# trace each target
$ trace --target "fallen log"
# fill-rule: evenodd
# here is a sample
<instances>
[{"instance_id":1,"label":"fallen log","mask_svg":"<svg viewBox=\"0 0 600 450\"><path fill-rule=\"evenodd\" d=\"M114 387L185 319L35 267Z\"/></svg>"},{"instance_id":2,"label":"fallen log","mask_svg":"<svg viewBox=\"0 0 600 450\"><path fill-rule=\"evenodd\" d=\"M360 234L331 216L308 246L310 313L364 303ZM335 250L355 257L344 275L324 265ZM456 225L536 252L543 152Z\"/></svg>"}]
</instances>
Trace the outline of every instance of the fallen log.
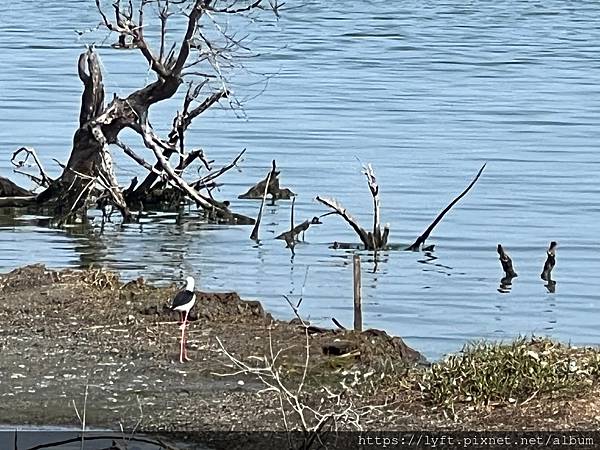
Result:
<instances>
[{"instance_id":1,"label":"fallen log","mask_svg":"<svg viewBox=\"0 0 600 450\"><path fill-rule=\"evenodd\" d=\"M36 196L24 196L22 197L0 197L0 207L25 207L37 205Z\"/></svg>"}]
</instances>

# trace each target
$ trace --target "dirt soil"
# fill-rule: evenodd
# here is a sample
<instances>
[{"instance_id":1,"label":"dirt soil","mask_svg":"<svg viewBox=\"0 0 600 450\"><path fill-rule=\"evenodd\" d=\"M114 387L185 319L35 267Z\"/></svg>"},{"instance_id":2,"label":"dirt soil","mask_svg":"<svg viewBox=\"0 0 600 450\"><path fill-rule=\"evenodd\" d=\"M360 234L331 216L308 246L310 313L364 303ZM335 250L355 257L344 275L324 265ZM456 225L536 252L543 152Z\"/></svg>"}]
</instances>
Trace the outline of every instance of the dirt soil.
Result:
<instances>
[{"instance_id":1,"label":"dirt soil","mask_svg":"<svg viewBox=\"0 0 600 450\"><path fill-rule=\"evenodd\" d=\"M158 288L141 279L123 284L114 273L102 270L56 271L34 264L0 276L0 424L80 425L76 410L82 413L85 399L86 421L90 426L131 429L136 426L143 431L284 430L278 397L253 375L238 373L232 376L220 376L237 372L217 339L231 355L252 366L263 364L264 356L281 351L276 363L289 386L297 386L303 376L306 353L306 333L298 318L290 323L274 320L258 302L243 301L234 293L197 293L198 299L190 319L188 348L192 361L181 365L178 361L180 331L175 314L167 307L178 287ZM378 430L445 429L512 430L567 429L597 429L600 417L600 402L596 391L586 397L573 399L533 398L527 405L476 410L465 406L452 414L424 403L410 373L423 369L423 357L398 339L376 329L360 333L312 327L309 339L310 355L302 402L323 409L334 400L361 410L360 423L364 429Z\"/></svg>"}]
</instances>

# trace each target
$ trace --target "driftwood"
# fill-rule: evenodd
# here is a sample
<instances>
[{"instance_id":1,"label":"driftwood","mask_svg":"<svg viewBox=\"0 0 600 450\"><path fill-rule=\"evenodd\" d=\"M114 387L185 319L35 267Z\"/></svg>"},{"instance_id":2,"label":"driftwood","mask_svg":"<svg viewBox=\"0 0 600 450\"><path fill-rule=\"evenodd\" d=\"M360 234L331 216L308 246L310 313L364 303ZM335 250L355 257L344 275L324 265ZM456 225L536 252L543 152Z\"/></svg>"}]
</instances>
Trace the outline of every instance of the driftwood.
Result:
<instances>
[{"instance_id":1,"label":"driftwood","mask_svg":"<svg viewBox=\"0 0 600 450\"><path fill-rule=\"evenodd\" d=\"M557 242L552 241L549 246L547 253L547 257L544 265L543 270L540 276L542 280L552 282L551 273L556 263L556 252Z\"/></svg>"},{"instance_id":2,"label":"driftwood","mask_svg":"<svg viewBox=\"0 0 600 450\"><path fill-rule=\"evenodd\" d=\"M314 217L310 220L306 220L299 224L294 226L292 229L282 233L275 238L280 239L285 241L287 247L293 249L295 245L298 241L298 236L302 233L306 231L311 225L321 224L322 223L318 217Z\"/></svg>"},{"instance_id":3,"label":"driftwood","mask_svg":"<svg viewBox=\"0 0 600 450\"><path fill-rule=\"evenodd\" d=\"M549 279L545 285L549 293L555 293L556 291L556 281Z\"/></svg>"},{"instance_id":4,"label":"driftwood","mask_svg":"<svg viewBox=\"0 0 600 450\"><path fill-rule=\"evenodd\" d=\"M407 248L407 250L418 251L425 242L435 227L459 200L463 198L475 184L478 180L486 166L484 163L476 176L463 192L459 195L443 210L442 210L434 220L427 228L415 241L412 245Z\"/></svg>"},{"instance_id":5,"label":"driftwood","mask_svg":"<svg viewBox=\"0 0 600 450\"><path fill-rule=\"evenodd\" d=\"M502 293L507 293L511 291L512 285L512 280L518 276L513 267L512 259L509 256L505 251L501 244L498 244L497 251L499 255L499 259L503 270L505 275L500 281L500 285L498 291Z\"/></svg>"},{"instance_id":6,"label":"driftwood","mask_svg":"<svg viewBox=\"0 0 600 450\"><path fill-rule=\"evenodd\" d=\"M36 205L36 196L14 196L10 197L0 197L0 207L27 207Z\"/></svg>"},{"instance_id":7,"label":"driftwood","mask_svg":"<svg viewBox=\"0 0 600 450\"><path fill-rule=\"evenodd\" d=\"M274 171L272 169L268 174L264 185L262 199L257 218L255 224L251 233L250 239L257 241L258 240L260 223L261 223L264 206L268 191L268 187L269 183Z\"/></svg>"},{"instance_id":8,"label":"driftwood","mask_svg":"<svg viewBox=\"0 0 600 450\"><path fill-rule=\"evenodd\" d=\"M373 198L373 227L372 231L368 231L362 227L354 217L335 199L317 196L316 200L333 210L330 214L335 214L341 216L352 228L357 234L366 249L371 250L385 249L388 243L389 231L389 224L385 225L382 230L380 222L380 210L379 189L372 166L368 163L363 172L366 177L370 192Z\"/></svg>"},{"instance_id":9,"label":"driftwood","mask_svg":"<svg viewBox=\"0 0 600 450\"><path fill-rule=\"evenodd\" d=\"M290 222L290 228L289 230L278 235L275 239L280 239L286 241L286 247L291 249L290 250L294 253L295 246L298 241L298 236L306 231L312 225L323 224L318 217L313 217L310 221L306 220L303 222L297 225L294 224L294 219L295 197L292 201L291 213Z\"/></svg>"},{"instance_id":10,"label":"driftwood","mask_svg":"<svg viewBox=\"0 0 600 450\"><path fill-rule=\"evenodd\" d=\"M14 152L11 158L11 162L15 168L12 170L16 173L19 173L28 177L38 185L45 188L49 186L53 181L46 173L34 149L29 147L21 147ZM26 165L29 160L30 157L38 170L39 174L38 177L22 170ZM17 159L21 154L25 154L24 159Z\"/></svg>"},{"instance_id":11,"label":"driftwood","mask_svg":"<svg viewBox=\"0 0 600 450\"><path fill-rule=\"evenodd\" d=\"M332 317L331 319L334 324L341 330L347 330L336 318Z\"/></svg>"},{"instance_id":12,"label":"driftwood","mask_svg":"<svg viewBox=\"0 0 600 450\"><path fill-rule=\"evenodd\" d=\"M506 277L510 277L513 278L518 276L514 270L512 260L503 248L501 244L498 244L497 251L499 255L499 259Z\"/></svg>"},{"instance_id":13,"label":"driftwood","mask_svg":"<svg viewBox=\"0 0 600 450\"><path fill-rule=\"evenodd\" d=\"M217 15L244 15L254 10L277 9L269 0L260 0L249 4L242 0L231 0L226 8L206 0L160 1L158 11L151 16L144 13L154 11L154 2L143 0L124 2L95 0L102 26L118 35L119 47L141 53L155 79L124 97L115 96L106 103L102 71L98 54L92 46L80 55L77 66L78 75L83 85L78 128L74 134L70 156L59 177L53 181L46 175L35 153L24 147L15 153L27 152L39 168L40 176L23 173L44 189L31 200L32 192L16 189L12 184L0 182L0 206L29 205L51 208L59 225L83 214L97 196L99 204L119 210L124 221L136 220L131 209L142 210L148 199L152 202L159 192L177 192L181 201L192 201L211 221L233 223L255 223L252 218L229 211L229 202L215 200L210 191L216 185L214 180L229 169L210 173L192 182L186 181L184 171L199 161L201 169L211 170L202 150L188 151L185 140L186 132L195 118L220 101L232 98L224 71L232 66L236 52L248 51L242 42L218 26ZM148 119L151 106L174 98L182 84L188 85L182 107L173 120L171 130L165 138L159 136ZM125 190L118 185L111 152L115 148L120 149L148 172L144 178L131 183ZM137 133L143 146L150 151L148 160L119 140L120 132L127 128ZM167 23L174 16L178 16L187 23L178 42L169 43L167 37ZM152 48L144 33L145 28L151 28L153 19L160 27L157 49ZM15 163L17 172L21 170L27 159ZM109 6L114 12L111 19L103 10ZM180 160L175 165L170 160L174 155ZM201 93L210 90L202 100Z\"/></svg>"},{"instance_id":14,"label":"driftwood","mask_svg":"<svg viewBox=\"0 0 600 450\"><path fill-rule=\"evenodd\" d=\"M0 177L0 197L26 197L34 195L32 192L19 186L10 180L4 177Z\"/></svg>"},{"instance_id":15,"label":"driftwood","mask_svg":"<svg viewBox=\"0 0 600 450\"><path fill-rule=\"evenodd\" d=\"M288 188L281 188L279 180L280 171L276 169L276 160L272 160L272 169L266 177L253 186L246 192L238 196L239 199L262 199L265 192L271 196L272 201L283 199L287 200L297 195Z\"/></svg>"},{"instance_id":16,"label":"driftwood","mask_svg":"<svg viewBox=\"0 0 600 450\"><path fill-rule=\"evenodd\" d=\"M332 198L317 196L316 200L323 204L333 211L328 214L335 214L341 216L351 227L356 233L360 239L365 249L375 251L391 247L388 243L390 227L388 223L382 228L380 222L380 210L379 189L372 166L369 164L363 168L373 200L373 227L372 231L368 231L360 225L358 221L336 200ZM433 250L433 246L424 247L424 243L435 227L458 201L466 195L475 184L481 175L486 165L485 163L479 171L476 176L463 192L459 195L443 210L438 215L422 234L416 239L414 243L404 250L417 251L421 249L425 251L429 251ZM333 248L356 248L352 244L336 243Z\"/></svg>"}]
</instances>

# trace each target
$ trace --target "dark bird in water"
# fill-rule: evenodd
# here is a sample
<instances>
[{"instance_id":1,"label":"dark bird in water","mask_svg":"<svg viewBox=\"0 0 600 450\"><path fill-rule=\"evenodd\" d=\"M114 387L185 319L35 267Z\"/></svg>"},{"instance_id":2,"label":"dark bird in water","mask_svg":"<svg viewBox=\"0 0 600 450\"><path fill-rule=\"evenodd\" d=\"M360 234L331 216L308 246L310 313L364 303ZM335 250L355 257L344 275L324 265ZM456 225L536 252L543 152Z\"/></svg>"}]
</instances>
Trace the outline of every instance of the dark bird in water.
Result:
<instances>
[{"instance_id":1,"label":"dark bird in water","mask_svg":"<svg viewBox=\"0 0 600 450\"><path fill-rule=\"evenodd\" d=\"M556 261L556 252L557 242L552 241L547 251L547 258L545 262L543 270L541 274L541 278L546 281L551 281L551 273L555 265Z\"/></svg>"},{"instance_id":2,"label":"dark bird in water","mask_svg":"<svg viewBox=\"0 0 600 450\"><path fill-rule=\"evenodd\" d=\"M514 270L512 261L508 254L506 253L501 244L498 244L497 251L499 255L499 259L506 276L507 277L513 278L518 276Z\"/></svg>"},{"instance_id":3,"label":"dark bird in water","mask_svg":"<svg viewBox=\"0 0 600 450\"><path fill-rule=\"evenodd\" d=\"M194 290L195 281L193 277L187 277L186 280L187 283L185 288L177 293L172 302L171 309L179 313L182 331L180 345L180 358L179 356L180 363L190 360L187 355L185 335L186 326L189 313L196 301L196 296Z\"/></svg>"}]
</instances>

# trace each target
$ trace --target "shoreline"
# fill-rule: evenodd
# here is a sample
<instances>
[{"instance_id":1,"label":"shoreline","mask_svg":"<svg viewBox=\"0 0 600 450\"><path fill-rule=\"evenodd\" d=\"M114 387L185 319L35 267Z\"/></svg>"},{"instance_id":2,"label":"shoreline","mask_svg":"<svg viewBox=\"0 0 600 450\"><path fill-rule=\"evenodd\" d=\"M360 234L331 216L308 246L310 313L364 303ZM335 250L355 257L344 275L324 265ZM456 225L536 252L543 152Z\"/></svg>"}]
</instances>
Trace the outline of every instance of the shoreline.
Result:
<instances>
[{"instance_id":1,"label":"shoreline","mask_svg":"<svg viewBox=\"0 0 600 450\"><path fill-rule=\"evenodd\" d=\"M79 427L75 404L81 411L87 391L87 426L155 433L181 432L195 434L237 431L285 431L282 409L290 429L301 427L303 418L310 425L322 415L349 411L355 416L338 416L340 431L353 431L359 422L363 430L483 430L588 429L596 429L600 420L597 379L600 372L600 355L596 349L575 349L545 340L518 341L506 351L503 346L475 349L470 364L477 368L462 380L459 358L451 364L440 360L428 368L420 353L406 346L402 339L378 330L367 330L361 333L302 326L298 319L287 322L273 319L258 301L244 301L235 293L199 293L189 330L189 364L177 363L179 330L175 315L167 307L176 287L155 287L141 279L122 283L116 274L101 269L52 271L35 264L0 275L0 372L7 374L0 382L0 422L4 425L42 425ZM524 391L515 400L491 390L485 403L454 393L452 384L466 385L481 376L494 376L496 361L484 359L500 353L503 360L519 353L526 375L530 369L540 370L538 391ZM545 365L528 358L533 353L554 358L554 366L572 360L587 370L571 376L569 365L559 380L574 382L566 392L539 369ZM305 409L306 418L281 403L277 383L267 376L273 369L285 387ZM491 373L481 374L488 363Z\"/></svg>"},{"instance_id":2,"label":"shoreline","mask_svg":"<svg viewBox=\"0 0 600 450\"><path fill-rule=\"evenodd\" d=\"M142 429L171 431L180 428L188 430L193 421L195 429L221 429L272 430L283 429L272 396L256 397L263 385L248 373L226 378L220 375L233 371L223 349L244 360L264 357L269 347L282 350L281 362L290 379L297 378L305 359L304 328L295 321L286 322L273 319L257 301L243 301L234 293L197 293L197 304L190 316L189 351L193 361L182 365L177 362L179 330L175 315L166 306L175 291L174 287L154 287L140 279L121 284L116 274L100 270L50 270L41 265L32 265L0 275L0 346L3 350L1 371L8 375L6 382L0 383L0 401L0 412L5 424L78 425L73 402L81 403L88 385L89 425L114 427L120 423L116 416L126 416L133 427L142 409L144 420ZM361 334L310 327L310 367L315 370L306 384L313 393L321 386L329 383L333 386L345 377L338 369L345 366L380 364L384 359L399 366L424 360L420 354L406 346L401 339L376 330L368 330ZM254 409L257 401L274 409L259 418L247 413ZM28 359L21 358L27 351L33 355ZM204 420L207 410L212 419Z\"/></svg>"}]
</instances>

